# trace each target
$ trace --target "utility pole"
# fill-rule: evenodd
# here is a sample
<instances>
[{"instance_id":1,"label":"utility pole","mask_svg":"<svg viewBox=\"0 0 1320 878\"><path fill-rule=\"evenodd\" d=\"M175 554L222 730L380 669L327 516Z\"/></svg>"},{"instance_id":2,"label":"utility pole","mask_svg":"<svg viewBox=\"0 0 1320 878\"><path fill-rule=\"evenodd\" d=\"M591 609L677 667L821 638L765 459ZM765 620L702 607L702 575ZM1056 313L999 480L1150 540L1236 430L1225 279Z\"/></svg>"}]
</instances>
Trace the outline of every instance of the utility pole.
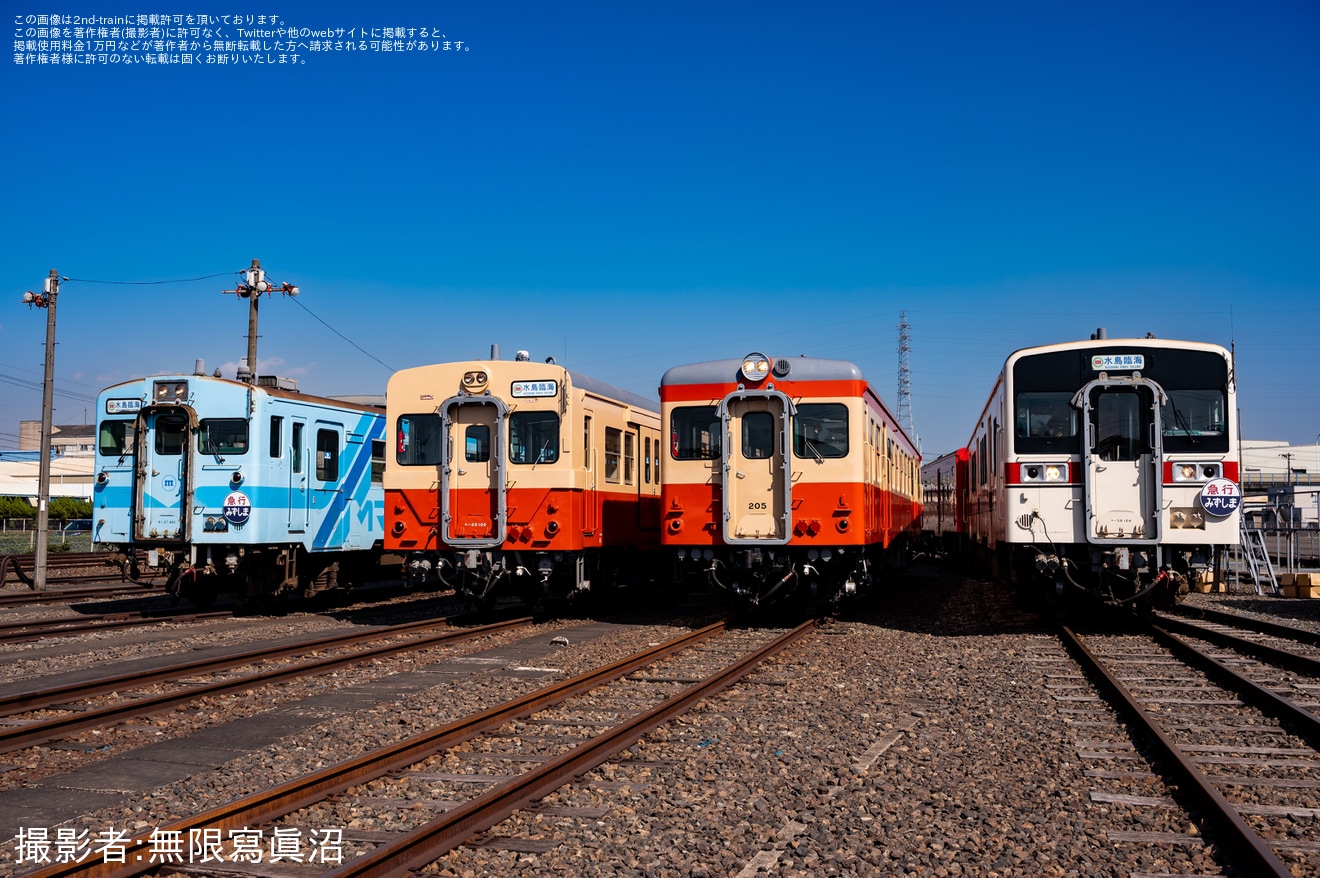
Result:
<instances>
[{"instance_id":1,"label":"utility pole","mask_svg":"<svg viewBox=\"0 0 1320 878\"><path fill-rule=\"evenodd\" d=\"M56 269L51 269L42 293L25 292L23 300L26 304L47 309L40 461L39 468L37 523L33 588L40 591L46 587L47 571L49 508L49 492L51 463L54 353L56 330L56 303L60 279Z\"/></svg>"},{"instance_id":2,"label":"utility pole","mask_svg":"<svg viewBox=\"0 0 1320 878\"><path fill-rule=\"evenodd\" d=\"M237 284L235 290L223 290L224 293L236 294L241 298L248 298L250 303L247 342L247 373L246 380L254 385L257 380L257 350L258 304L262 294L271 295L272 287L260 265L260 259L253 259L250 268L245 271L246 282ZM285 283L280 285L278 291L289 296L296 296L300 293L298 287ZM239 379L244 381L244 376L240 372Z\"/></svg>"}]
</instances>

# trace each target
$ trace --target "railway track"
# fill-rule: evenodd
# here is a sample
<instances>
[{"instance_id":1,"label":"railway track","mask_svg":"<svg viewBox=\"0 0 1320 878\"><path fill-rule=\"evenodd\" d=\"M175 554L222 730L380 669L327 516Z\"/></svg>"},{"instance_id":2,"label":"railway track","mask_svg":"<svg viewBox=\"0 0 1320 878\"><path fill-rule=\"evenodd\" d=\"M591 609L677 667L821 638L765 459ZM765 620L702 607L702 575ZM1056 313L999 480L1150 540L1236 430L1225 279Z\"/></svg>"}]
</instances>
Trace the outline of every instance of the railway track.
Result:
<instances>
[{"instance_id":1,"label":"railway track","mask_svg":"<svg viewBox=\"0 0 1320 878\"><path fill-rule=\"evenodd\" d=\"M0 624L0 643L15 643L55 637L64 637L93 632L171 623L184 624L214 619L229 618L235 614L231 609L218 611L174 613L156 611L114 612L74 617L6 623Z\"/></svg>"},{"instance_id":2,"label":"railway track","mask_svg":"<svg viewBox=\"0 0 1320 878\"><path fill-rule=\"evenodd\" d=\"M1234 635L1225 620L1202 626L1161 616L1145 634L1079 634L1066 627L1061 633L1065 646L1132 729L1154 774L1163 774L1177 796L1150 796L1111 791L1141 778L1139 770L1093 771L1087 774L1112 789L1091 792L1092 801L1114 808L1185 809L1200 816L1207 842L1220 845L1229 864L1244 874L1292 876L1291 863L1314 875L1320 868L1320 843L1310 836L1320 812L1320 669L1306 631L1280 645ZM1125 742L1104 740L1104 734L1090 733L1091 740L1077 743L1083 759L1134 758L1121 754ZM1167 831L1124 835L1114 840L1129 843L1182 844L1201 840ZM1087 726L1107 727L1098 716ZM1270 637L1279 639L1288 633L1277 629Z\"/></svg>"},{"instance_id":3,"label":"railway track","mask_svg":"<svg viewBox=\"0 0 1320 878\"><path fill-rule=\"evenodd\" d=\"M469 629L452 630L452 618L439 618L301 641L297 644L258 648L220 658L173 664L153 671L101 677L60 687L46 686L0 698L0 716L66 706L109 692L118 692L160 681L174 680L330 648L342 648L426 631L440 626L450 630L410 640L385 644L349 654L312 659L283 667L199 685L184 685L160 693L125 699L100 707L81 706L76 710L62 710L59 715L0 729L0 754L57 740L87 729L95 729L133 717L162 712L203 697L239 692L295 678L321 674L403 652L474 638L531 622L527 619L514 619Z\"/></svg>"},{"instance_id":4,"label":"railway track","mask_svg":"<svg viewBox=\"0 0 1320 878\"><path fill-rule=\"evenodd\" d=\"M747 676L762 663L815 629L810 622L786 633L728 632L721 623L682 635L602 667L224 805L173 821L125 849L123 863L91 860L58 864L29 874L33 876L126 876L161 870L188 872L186 864L154 862L148 851L162 837L187 838L196 833L266 825L278 834L286 821L296 826L299 812L353 790L358 807L398 808L390 792L405 789L426 792L428 810L443 810L441 816L385 839L380 832L351 842L357 855L329 874L339 876L398 875L429 863L633 745L646 733ZM474 787L486 788L475 796L464 793ZM464 744L461 755L452 750Z\"/></svg>"},{"instance_id":5,"label":"railway track","mask_svg":"<svg viewBox=\"0 0 1320 878\"><path fill-rule=\"evenodd\" d=\"M123 596L151 597L167 594L162 588L128 582L120 584L101 587L84 587L22 592L14 591L0 592L0 608L26 606Z\"/></svg>"},{"instance_id":6,"label":"railway track","mask_svg":"<svg viewBox=\"0 0 1320 878\"><path fill-rule=\"evenodd\" d=\"M123 556L104 552L91 552L79 553L67 552L47 555L47 583L62 583L105 580L109 574L107 568L113 569L113 576L124 579ZM35 554L9 554L0 556L0 585L17 582L34 588Z\"/></svg>"}]
</instances>

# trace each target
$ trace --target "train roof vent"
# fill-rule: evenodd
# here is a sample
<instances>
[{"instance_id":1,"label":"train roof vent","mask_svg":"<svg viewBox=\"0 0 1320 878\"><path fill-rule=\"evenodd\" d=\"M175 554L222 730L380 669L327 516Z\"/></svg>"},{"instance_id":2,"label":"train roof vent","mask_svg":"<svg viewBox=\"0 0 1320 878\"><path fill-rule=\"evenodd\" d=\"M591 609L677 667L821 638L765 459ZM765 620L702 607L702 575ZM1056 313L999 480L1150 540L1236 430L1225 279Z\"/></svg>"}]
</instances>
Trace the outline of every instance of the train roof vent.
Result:
<instances>
[{"instance_id":1,"label":"train roof vent","mask_svg":"<svg viewBox=\"0 0 1320 878\"><path fill-rule=\"evenodd\" d=\"M257 381L257 386L298 392L298 383L296 379L277 376L258 376Z\"/></svg>"}]
</instances>

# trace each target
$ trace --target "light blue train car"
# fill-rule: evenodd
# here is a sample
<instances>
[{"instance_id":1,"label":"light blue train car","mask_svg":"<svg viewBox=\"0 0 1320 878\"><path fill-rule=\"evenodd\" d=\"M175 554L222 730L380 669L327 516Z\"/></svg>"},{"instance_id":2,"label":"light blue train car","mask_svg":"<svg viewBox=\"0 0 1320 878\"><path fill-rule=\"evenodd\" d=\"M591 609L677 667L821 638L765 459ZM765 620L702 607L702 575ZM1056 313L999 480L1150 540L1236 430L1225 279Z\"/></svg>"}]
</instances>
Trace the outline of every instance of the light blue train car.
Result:
<instances>
[{"instance_id":1,"label":"light blue train car","mask_svg":"<svg viewBox=\"0 0 1320 878\"><path fill-rule=\"evenodd\" d=\"M99 394L93 519L93 543L120 552L132 578L164 577L169 591L204 606L224 591L259 599L283 595L304 596L357 584L373 573L380 560L384 522L383 491L385 413L382 408L305 395L287 380L262 377L255 384L201 374L150 376L111 386Z\"/></svg>"}]
</instances>

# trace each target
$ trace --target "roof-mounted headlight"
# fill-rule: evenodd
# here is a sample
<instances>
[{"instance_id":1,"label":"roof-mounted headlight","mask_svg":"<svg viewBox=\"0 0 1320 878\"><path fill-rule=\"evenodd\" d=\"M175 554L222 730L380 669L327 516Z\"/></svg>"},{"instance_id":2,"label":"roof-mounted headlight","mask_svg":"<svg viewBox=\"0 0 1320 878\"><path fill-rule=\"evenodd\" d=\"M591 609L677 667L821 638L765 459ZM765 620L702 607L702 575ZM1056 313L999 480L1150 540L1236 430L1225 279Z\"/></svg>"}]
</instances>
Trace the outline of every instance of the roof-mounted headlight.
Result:
<instances>
[{"instance_id":1,"label":"roof-mounted headlight","mask_svg":"<svg viewBox=\"0 0 1320 878\"><path fill-rule=\"evenodd\" d=\"M154 386L154 398L157 403L178 402L185 400L188 395L188 381L157 381Z\"/></svg>"},{"instance_id":2,"label":"roof-mounted headlight","mask_svg":"<svg viewBox=\"0 0 1320 878\"><path fill-rule=\"evenodd\" d=\"M744 357L740 371L745 380L752 382L760 381L767 377L771 368L771 359L762 354L758 353L753 353Z\"/></svg>"}]
</instances>

